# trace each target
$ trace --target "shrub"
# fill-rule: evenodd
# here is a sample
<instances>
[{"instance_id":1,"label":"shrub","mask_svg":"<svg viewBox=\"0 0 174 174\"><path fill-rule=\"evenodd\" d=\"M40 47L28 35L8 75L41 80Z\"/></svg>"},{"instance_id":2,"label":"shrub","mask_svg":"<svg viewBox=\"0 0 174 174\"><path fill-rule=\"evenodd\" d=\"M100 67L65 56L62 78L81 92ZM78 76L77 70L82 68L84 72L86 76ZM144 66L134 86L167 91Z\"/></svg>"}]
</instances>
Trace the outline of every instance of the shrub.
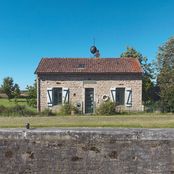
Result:
<instances>
[{"instance_id":1,"label":"shrub","mask_svg":"<svg viewBox=\"0 0 174 174\"><path fill-rule=\"evenodd\" d=\"M13 114L22 115L23 116L24 115L26 111L26 107L24 106L16 105L12 107L11 107L8 109L9 113Z\"/></svg>"},{"instance_id":2,"label":"shrub","mask_svg":"<svg viewBox=\"0 0 174 174\"><path fill-rule=\"evenodd\" d=\"M78 114L79 112L77 108L77 107L74 106L70 103L65 103L65 104L61 106L60 111L61 114L66 115L70 115L72 110L73 112L74 110L74 114Z\"/></svg>"},{"instance_id":3,"label":"shrub","mask_svg":"<svg viewBox=\"0 0 174 174\"><path fill-rule=\"evenodd\" d=\"M97 110L97 114L104 115L112 115L116 114L115 108L116 106L114 102L108 101L106 102L101 103L101 104Z\"/></svg>"},{"instance_id":4,"label":"shrub","mask_svg":"<svg viewBox=\"0 0 174 174\"><path fill-rule=\"evenodd\" d=\"M34 98L29 98L31 99L27 99L27 104L31 107L32 107L36 108L37 106L37 100Z\"/></svg>"},{"instance_id":5,"label":"shrub","mask_svg":"<svg viewBox=\"0 0 174 174\"><path fill-rule=\"evenodd\" d=\"M32 116L37 114L37 113L28 109L24 106L18 105L16 105L12 107L7 107L9 108L2 106L0 108L0 115L5 116Z\"/></svg>"},{"instance_id":6,"label":"shrub","mask_svg":"<svg viewBox=\"0 0 174 174\"><path fill-rule=\"evenodd\" d=\"M51 111L53 110L47 109L43 110L45 111L40 112L40 115L43 116L52 116L57 115Z\"/></svg>"},{"instance_id":7,"label":"shrub","mask_svg":"<svg viewBox=\"0 0 174 174\"><path fill-rule=\"evenodd\" d=\"M161 105L160 101L155 101L157 102L151 102L146 105L144 109L145 112L161 112L162 111L162 107L159 105Z\"/></svg>"},{"instance_id":8,"label":"shrub","mask_svg":"<svg viewBox=\"0 0 174 174\"><path fill-rule=\"evenodd\" d=\"M26 90L27 88L27 93L28 97L27 98L27 102L29 106L36 107L37 105L37 86L36 79L33 85L34 86L27 86Z\"/></svg>"},{"instance_id":9,"label":"shrub","mask_svg":"<svg viewBox=\"0 0 174 174\"><path fill-rule=\"evenodd\" d=\"M24 106L18 105L13 106L15 107L11 107L8 109L9 115L20 116L29 116L36 115L36 112L32 111L28 109Z\"/></svg>"},{"instance_id":10,"label":"shrub","mask_svg":"<svg viewBox=\"0 0 174 174\"><path fill-rule=\"evenodd\" d=\"M7 109L5 106L1 105L0 106L0 113L4 113Z\"/></svg>"},{"instance_id":11,"label":"shrub","mask_svg":"<svg viewBox=\"0 0 174 174\"><path fill-rule=\"evenodd\" d=\"M70 115L71 113L71 108L72 108L71 104L65 103L67 104L62 105L60 109L60 113L66 115Z\"/></svg>"}]
</instances>

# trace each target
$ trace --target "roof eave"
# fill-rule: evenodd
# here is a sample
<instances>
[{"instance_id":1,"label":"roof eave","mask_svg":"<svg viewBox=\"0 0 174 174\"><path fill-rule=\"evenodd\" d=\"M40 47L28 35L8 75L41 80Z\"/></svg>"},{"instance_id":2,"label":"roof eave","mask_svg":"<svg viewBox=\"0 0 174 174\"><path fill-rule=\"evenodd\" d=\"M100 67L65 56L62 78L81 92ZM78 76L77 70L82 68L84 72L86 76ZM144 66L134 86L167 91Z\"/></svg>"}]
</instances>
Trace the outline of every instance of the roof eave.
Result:
<instances>
[{"instance_id":1,"label":"roof eave","mask_svg":"<svg viewBox=\"0 0 174 174\"><path fill-rule=\"evenodd\" d=\"M35 72L35 74L39 75L52 74L143 74L143 72Z\"/></svg>"}]
</instances>

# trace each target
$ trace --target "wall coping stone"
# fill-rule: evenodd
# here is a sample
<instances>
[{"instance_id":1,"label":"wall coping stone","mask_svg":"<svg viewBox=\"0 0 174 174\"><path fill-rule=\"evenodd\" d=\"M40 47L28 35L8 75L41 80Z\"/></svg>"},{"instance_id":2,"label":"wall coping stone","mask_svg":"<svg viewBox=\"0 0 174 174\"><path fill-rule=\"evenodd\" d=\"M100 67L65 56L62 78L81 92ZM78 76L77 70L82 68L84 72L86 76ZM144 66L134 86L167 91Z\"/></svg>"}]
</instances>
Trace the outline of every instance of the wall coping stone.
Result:
<instances>
[{"instance_id":1,"label":"wall coping stone","mask_svg":"<svg viewBox=\"0 0 174 174\"><path fill-rule=\"evenodd\" d=\"M91 135L98 135L93 137L95 138L100 138L100 135L105 136L113 136L115 140L121 141L124 140L128 141L135 140L150 140L148 141L155 140L174 140L174 129L172 128L152 128L154 129L144 128L35 128L27 130L28 129L16 128L4 128L0 129L0 140L3 139L10 139L8 138L15 139L31 139L35 138L40 139L50 139L62 139L62 137L69 139L78 139L80 135L90 134Z\"/></svg>"}]
</instances>

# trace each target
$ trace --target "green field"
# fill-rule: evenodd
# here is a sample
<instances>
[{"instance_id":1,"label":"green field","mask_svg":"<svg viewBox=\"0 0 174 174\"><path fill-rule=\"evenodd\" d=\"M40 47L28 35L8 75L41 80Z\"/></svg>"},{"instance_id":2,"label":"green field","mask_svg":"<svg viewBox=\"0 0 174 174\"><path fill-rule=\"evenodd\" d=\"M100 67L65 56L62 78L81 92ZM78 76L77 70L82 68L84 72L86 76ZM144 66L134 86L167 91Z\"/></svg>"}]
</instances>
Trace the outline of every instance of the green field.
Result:
<instances>
[{"instance_id":1,"label":"green field","mask_svg":"<svg viewBox=\"0 0 174 174\"><path fill-rule=\"evenodd\" d=\"M33 128L42 127L118 127L139 128L174 128L174 115L164 115L145 114L141 115L131 115L101 116L65 116L43 117L0 117L0 128L11 127L24 127L25 123L29 122Z\"/></svg>"},{"instance_id":2,"label":"green field","mask_svg":"<svg viewBox=\"0 0 174 174\"><path fill-rule=\"evenodd\" d=\"M31 110L36 111L36 109L28 106L27 103L26 99L17 99L17 101L16 103L14 99L12 99L9 101L8 99L0 98L0 106L3 105L1 106L10 107L17 105L15 104L26 106L26 108L30 109Z\"/></svg>"},{"instance_id":3,"label":"green field","mask_svg":"<svg viewBox=\"0 0 174 174\"><path fill-rule=\"evenodd\" d=\"M9 107L17 105L15 104L23 105L27 106L26 99L17 99L17 103L16 104L14 99L11 99L10 101L7 99L0 99L0 105L2 105L6 107Z\"/></svg>"}]
</instances>

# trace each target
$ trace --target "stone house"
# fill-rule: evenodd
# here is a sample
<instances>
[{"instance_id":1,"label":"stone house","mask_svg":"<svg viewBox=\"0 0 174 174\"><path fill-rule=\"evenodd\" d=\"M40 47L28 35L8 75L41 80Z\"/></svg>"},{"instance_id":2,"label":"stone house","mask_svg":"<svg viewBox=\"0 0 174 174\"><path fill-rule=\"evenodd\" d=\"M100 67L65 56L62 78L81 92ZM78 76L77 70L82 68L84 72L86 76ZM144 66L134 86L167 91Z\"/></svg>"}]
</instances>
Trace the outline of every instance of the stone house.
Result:
<instances>
[{"instance_id":1,"label":"stone house","mask_svg":"<svg viewBox=\"0 0 174 174\"><path fill-rule=\"evenodd\" d=\"M37 103L38 111L42 111L48 107L54 111L58 111L61 105L67 102L70 102L77 107L83 113L94 113L97 107L103 102L110 100L114 102L119 106L123 106L125 110L134 111L142 111L142 77L143 71L140 64L138 60L133 58L42 58L35 72L37 76Z\"/></svg>"}]
</instances>

